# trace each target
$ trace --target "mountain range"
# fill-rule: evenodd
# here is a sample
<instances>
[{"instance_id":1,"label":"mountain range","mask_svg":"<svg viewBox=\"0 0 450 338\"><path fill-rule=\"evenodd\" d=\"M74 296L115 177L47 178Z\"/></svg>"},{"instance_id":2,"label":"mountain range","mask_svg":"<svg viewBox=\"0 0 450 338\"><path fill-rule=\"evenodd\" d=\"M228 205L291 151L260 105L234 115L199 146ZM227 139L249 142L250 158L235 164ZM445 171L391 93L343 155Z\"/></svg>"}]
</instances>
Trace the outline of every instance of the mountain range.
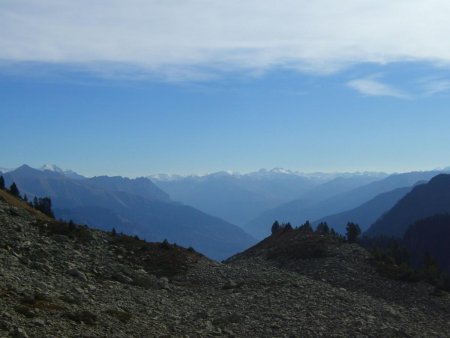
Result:
<instances>
[{"instance_id":1,"label":"mountain range","mask_svg":"<svg viewBox=\"0 0 450 338\"><path fill-rule=\"evenodd\" d=\"M64 170L53 164L46 164L39 168L42 171L50 171L58 173L63 175L69 178L78 179L84 179L85 177L71 170Z\"/></svg>"},{"instance_id":2,"label":"mountain range","mask_svg":"<svg viewBox=\"0 0 450 338\"><path fill-rule=\"evenodd\" d=\"M352 189L343 189L344 191L333 195L333 190L329 189L327 194L320 195L312 191L306 192L299 198L271 209L264 212L254 219L243 226L244 230L251 234L256 238L261 239L268 235L270 231L270 225L276 220L286 222L290 222L294 225L299 225L308 220L313 221L332 215L356 208L376 197L377 195L391 191L395 189L412 186L421 181L426 181L440 173L440 171L426 171L422 172L414 172L398 174L393 174L381 179L368 177L369 183L364 184ZM319 185L318 189L322 190L324 188ZM337 228L342 229L342 225Z\"/></svg>"},{"instance_id":3,"label":"mountain range","mask_svg":"<svg viewBox=\"0 0 450 338\"><path fill-rule=\"evenodd\" d=\"M76 222L90 224L109 231L114 227L117 231L135 235L153 241L160 241L167 239L187 247L192 246L197 250L215 259L222 259L242 250L254 243L254 239L239 227L191 207L170 200L169 195L160 189L148 178L131 179L120 177L71 178L58 171L52 170L38 170L25 165L3 175L7 184L15 181L22 194L26 194L30 199L34 196L49 196L52 200L56 218L71 219Z\"/></svg>"},{"instance_id":4,"label":"mountain range","mask_svg":"<svg viewBox=\"0 0 450 338\"><path fill-rule=\"evenodd\" d=\"M346 230L346 223L351 222L358 224L363 232L365 231L381 216L391 208L404 196L413 188L410 187L405 187L392 190L378 195L370 200L355 208L339 213L327 216L313 222L313 227L322 222L326 222L329 226L339 233L344 234Z\"/></svg>"},{"instance_id":5,"label":"mountain range","mask_svg":"<svg viewBox=\"0 0 450 338\"><path fill-rule=\"evenodd\" d=\"M291 222L295 227L310 219L315 226L320 222L326 222L339 233L345 233L345 225L350 221L357 223L368 233L393 235L392 222L400 223L398 218L377 230L383 222L387 222L399 204L418 183L422 183L439 174L439 170L388 175L380 173L305 174L278 168L245 174L221 172L200 176L184 176L156 175L153 179L143 177L132 179L121 177L100 176L88 178L69 170L63 170L53 165L45 165L38 170L25 165L3 174L8 185L14 180L23 194L31 198L35 196L48 196L52 198L54 210L58 218L71 219L78 223L87 224L110 231L113 227L118 231L139 236L156 242L165 239L186 246L191 246L214 259L221 259L245 249L255 242L255 238L261 239L269 235L272 221ZM402 231L412 222L432 214L428 213L420 214L411 213L411 217ZM444 212L446 208L437 208L436 211Z\"/></svg>"},{"instance_id":6,"label":"mountain range","mask_svg":"<svg viewBox=\"0 0 450 338\"><path fill-rule=\"evenodd\" d=\"M258 171L246 174L220 172L202 176L176 176L158 175L152 178L159 187L170 194L173 199L195 207L208 213L219 217L237 225L243 226L262 213L281 204L289 202L305 194L310 194L312 198L321 199L325 196L329 196L386 176L382 173L351 173L332 174L320 173L306 174L279 168L268 170L262 169Z\"/></svg>"},{"instance_id":7,"label":"mountain range","mask_svg":"<svg viewBox=\"0 0 450 338\"><path fill-rule=\"evenodd\" d=\"M402 198L386 213L379 219L367 230L366 235L371 237L383 235L384 236L390 236L402 238L410 225L419 220L438 214L450 213L450 175L446 174L441 174L432 178L428 183L415 186L411 191Z\"/></svg>"}]
</instances>

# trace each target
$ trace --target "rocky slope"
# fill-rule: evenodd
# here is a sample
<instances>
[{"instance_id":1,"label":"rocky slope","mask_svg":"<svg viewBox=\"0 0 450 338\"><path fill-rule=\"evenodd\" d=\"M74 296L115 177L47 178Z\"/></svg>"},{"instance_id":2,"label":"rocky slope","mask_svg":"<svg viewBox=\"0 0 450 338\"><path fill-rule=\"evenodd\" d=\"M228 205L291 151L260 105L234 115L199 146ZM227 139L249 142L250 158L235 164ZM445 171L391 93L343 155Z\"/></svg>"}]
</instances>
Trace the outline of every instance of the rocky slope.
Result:
<instances>
[{"instance_id":1,"label":"rocky slope","mask_svg":"<svg viewBox=\"0 0 450 338\"><path fill-rule=\"evenodd\" d=\"M232 258L225 264L212 261L190 250L167 244L148 243L132 238L53 221L26 207L1 191L0 206L0 336L11 337L302 337L332 336L339 337L406 337L410 336L445 337L450 335L450 300L448 294L431 296L432 288L425 284L408 284L386 280L378 276L370 266L367 253L356 245L348 245L332 240L285 234L270 238L244 253ZM314 243L323 248L311 256L307 249L295 254L300 244Z\"/></svg>"}]
</instances>

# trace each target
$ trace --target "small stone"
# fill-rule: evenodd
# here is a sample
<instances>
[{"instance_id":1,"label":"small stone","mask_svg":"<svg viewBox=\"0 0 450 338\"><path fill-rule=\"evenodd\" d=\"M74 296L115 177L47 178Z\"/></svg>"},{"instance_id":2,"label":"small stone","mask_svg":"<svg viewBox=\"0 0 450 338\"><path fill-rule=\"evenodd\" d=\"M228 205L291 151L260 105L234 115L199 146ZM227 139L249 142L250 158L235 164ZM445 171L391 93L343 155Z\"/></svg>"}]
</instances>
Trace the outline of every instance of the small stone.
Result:
<instances>
[{"instance_id":1,"label":"small stone","mask_svg":"<svg viewBox=\"0 0 450 338\"><path fill-rule=\"evenodd\" d=\"M58 234L54 234L52 237L52 239L56 242L60 243L64 243L69 241L69 237L68 237L64 235Z\"/></svg>"},{"instance_id":2,"label":"small stone","mask_svg":"<svg viewBox=\"0 0 450 338\"><path fill-rule=\"evenodd\" d=\"M32 323L39 326L43 326L45 325L45 321L43 319L39 318L36 318L32 320Z\"/></svg>"},{"instance_id":3,"label":"small stone","mask_svg":"<svg viewBox=\"0 0 450 338\"><path fill-rule=\"evenodd\" d=\"M75 287L74 286L73 291L80 295L84 295L85 291L81 288L79 287Z\"/></svg>"},{"instance_id":4,"label":"small stone","mask_svg":"<svg viewBox=\"0 0 450 338\"><path fill-rule=\"evenodd\" d=\"M35 303L36 299L35 300L35 295L33 294L26 294L22 297L21 302L27 304L31 304Z\"/></svg>"},{"instance_id":5,"label":"small stone","mask_svg":"<svg viewBox=\"0 0 450 338\"><path fill-rule=\"evenodd\" d=\"M9 321L2 319L0 319L0 330L3 330L8 331L10 329L11 323Z\"/></svg>"},{"instance_id":6,"label":"small stone","mask_svg":"<svg viewBox=\"0 0 450 338\"><path fill-rule=\"evenodd\" d=\"M131 284L133 281L133 279L121 273L115 273L114 275L113 273L112 279L120 283L127 284Z\"/></svg>"},{"instance_id":7,"label":"small stone","mask_svg":"<svg viewBox=\"0 0 450 338\"><path fill-rule=\"evenodd\" d=\"M13 331L12 336L15 338L29 338L28 334L25 331L25 330L19 327L16 327Z\"/></svg>"},{"instance_id":8,"label":"small stone","mask_svg":"<svg viewBox=\"0 0 450 338\"><path fill-rule=\"evenodd\" d=\"M224 334L232 336L233 334L234 336L234 334L232 330L228 328L223 328L222 331Z\"/></svg>"},{"instance_id":9,"label":"small stone","mask_svg":"<svg viewBox=\"0 0 450 338\"><path fill-rule=\"evenodd\" d=\"M161 289L169 290L170 288L169 281L167 277L162 277L158 280L158 284Z\"/></svg>"},{"instance_id":10,"label":"small stone","mask_svg":"<svg viewBox=\"0 0 450 338\"><path fill-rule=\"evenodd\" d=\"M214 327L212 323L210 323L212 322L208 320L207 322L206 320L206 329L209 331L214 331Z\"/></svg>"},{"instance_id":11,"label":"small stone","mask_svg":"<svg viewBox=\"0 0 450 338\"><path fill-rule=\"evenodd\" d=\"M5 311L1 313L1 316L5 318L11 319L12 317L10 313L9 315L9 313Z\"/></svg>"},{"instance_id":12,"label":"small stone","mask_svg":"<svg viewBox=\"0 0 450 338\"><path fill-rule=\"evenodd\" d=\"M232 280L230 280L225 284L223 285L222 289L226 290L229 289L233 289L238 287L237 283Z\"/></svg>"},{"instance_id":13,"label":"small stone","mask_svg":"<svg viewBox=\"0 0 450 338\"><path fill-rule=\"evenodd\" d=\"M66 273L73 277L74 277L86 282L87 280L87 278L85 274L79 270L74 268L75 269L69 269Z\"/></svg>"}]
</instances>

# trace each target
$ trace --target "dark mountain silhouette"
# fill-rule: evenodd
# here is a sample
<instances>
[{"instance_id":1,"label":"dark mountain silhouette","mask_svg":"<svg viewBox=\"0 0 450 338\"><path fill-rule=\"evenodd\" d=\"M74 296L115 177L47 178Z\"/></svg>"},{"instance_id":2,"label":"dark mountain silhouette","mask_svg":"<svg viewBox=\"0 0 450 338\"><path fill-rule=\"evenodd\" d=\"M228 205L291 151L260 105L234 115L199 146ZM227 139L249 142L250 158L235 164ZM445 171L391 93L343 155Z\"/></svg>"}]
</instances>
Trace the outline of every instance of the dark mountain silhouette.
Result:
<instances>
[{"instance_id":1,"label":"dark mountain silhouette","mask_svg":"<svg viewBox=\"0 0 450 338\"><path fill-rule=\"evenodd\" d=\"M391 175L385 178L342 193L321 201L309 200L307 195L299 199L281 205L273 209L266 211L243 227L247 232L258 238L263 238L269 234L270 226L274 220L284 221L288 221L295 225L301 224L306 220L315 220L333 214L352 209L366 202L380 194L386 192L402 187L414 185L418 181L428 180L439 173L438 171L430 171L426 172L415 172Z\"/></svg>"},{"instance_id":2,"label":"dark mountain silhouette","mask_svg":"<svg viewBox=\"0 0 450 338\"><path fill-rule=\"evenodd\" d=\"M416 186L412 191L405 196L390 210L370 227L366 233L369 236L376 236L383 235L388 236L403 237L408 227L418 220L432 216L436 214L446 213L450 213L450 175L446 174L442 174L436 176L427 183Z\"/></svg>"},{"instance_id":3,"label":"dark mountain silhouette","mask_svg":"<svg viewBox=\"0 0 450 338\"><path fill-rule=\"evenodd\" d=\"M69 178L56 172L36 170L27 166L23 166L4 175L6 182L15 181L22 192L30 196L49 196L52 200L56 218L72 219L77 222L91 224L106 230L111 230L114 226L117 231L121 231L154 241L159 241L166 238L170 241L186 246L192 246L197 250L213 258L222 259L244 249L255 242L253 238L234 225L190 207L170 201L168 195L153 184L151 180L145 178L132 180L119 177L98 177L82 180Z\"/></svg>"},{"instance_id":4,"label":"dark mountain silhouette","mask_svg":"<svg viewBox=\"0 0 450 338\"><path fill-rule=\"evenodd\" d=\"M353 209L336 214L324 217L314 222L313 225L316 226L321 222L327 222L329 227L333 228L339 233L344 234L346 230L345 228L347 223L350 222L357 223L360 227L362 231L366 231L370 226L372 224L386 212L392 208L396 203L412 189L411 187L403 187L405 188L400 188L378 195L372 199Z\"/></svg>"},{"instance_id":5,"label":"dark mountain silhouette","mask_svg":"<svg viewBox=\"0 0 450 338\"><path fill-rule=\"evenodd\" d=\"M405 247L410 251L413 264L419 266L423 264L424 256L428 253L435 259L439 265L446 273L450 274L450 214L441 214L420 220L408 227L403 240Z\"/></svg>"}]
</instances>

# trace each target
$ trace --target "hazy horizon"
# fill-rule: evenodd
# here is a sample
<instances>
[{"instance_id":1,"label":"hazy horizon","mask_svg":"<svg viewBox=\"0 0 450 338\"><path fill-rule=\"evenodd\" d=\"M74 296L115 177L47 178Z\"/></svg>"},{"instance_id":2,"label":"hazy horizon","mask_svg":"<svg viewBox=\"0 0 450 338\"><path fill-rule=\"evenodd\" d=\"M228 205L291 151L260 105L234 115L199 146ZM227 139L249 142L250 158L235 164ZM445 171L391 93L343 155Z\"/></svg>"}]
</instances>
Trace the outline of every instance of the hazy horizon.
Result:
<instances>
[{"instance_id":1,"label":"hazy horizon","mask_svg":"<svg viewBox=\"0 0 450 338\"><path fill-rule=\"evenodd\" d=\"M308 176L321 175L340 176L348 174L349 175L361 175L365 174L378 175L388 175L405 173L410 172L439 171L444 170L448 170L450 166L437 167L433 168L414 168L410 170L388 172L388 171L365 170L345 171L308 171L310 172L288 168L277 167L263 168L257 168L253 170L246 171L230 170L220 170L208 172L192 172L188 173L178 172L148 172L132 176L121 173L108 172L106 168L104 172L99 172L91 174L87 174L80 170L59 165L54 163L36 164L32 164L24 162L18 165L11 166L7 166L0 162L0 172L6 172L14 170L24 165L26 165L34 169L43 170L55 170L51 168L43 168L47 166L55 166L63 171L72 171L77 174L87 177L104 176L120 176L129 178L148 177L159 177L163 178L163 176L182 177L196 176L199 177L222 173L226 173L232 175L244 175L253 174L261 172L284 172L288 173Z\"/></svg>"}]
</instances>

